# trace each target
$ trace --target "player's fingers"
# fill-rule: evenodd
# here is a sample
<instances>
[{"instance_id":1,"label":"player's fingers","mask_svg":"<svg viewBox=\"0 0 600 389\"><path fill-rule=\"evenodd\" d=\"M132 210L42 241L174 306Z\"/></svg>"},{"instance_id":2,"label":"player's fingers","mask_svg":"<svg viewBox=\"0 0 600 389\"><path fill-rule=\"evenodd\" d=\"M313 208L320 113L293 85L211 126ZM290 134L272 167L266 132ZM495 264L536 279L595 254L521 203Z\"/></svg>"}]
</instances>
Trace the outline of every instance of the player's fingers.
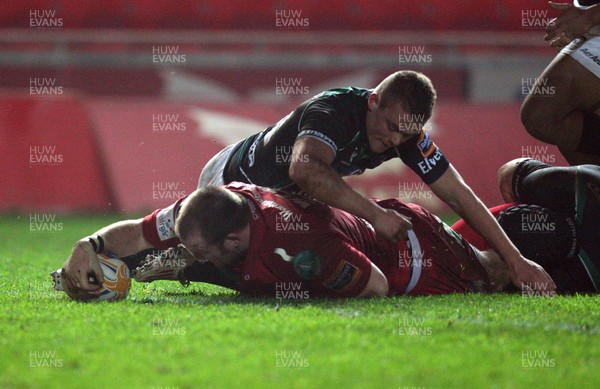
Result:
<instances>
[{"instance_id":1,"label":"player's fingers","mask_svg":"<svg viewBox=\"0 0 600 389\"><path fill-rule=\"evenodd\" d=\"M550 276L547 273L545 274L546 278L546 291L551 292L556 291L556 285L555 283Z\"/></svg>"},{"instance_id":2,"label":"player's fingers","mask_svg":"<svg viewBox=\"0 0 600 389\"><path fill-rule=\"evenodd\" d=\"M556 288L555 284L549 275L543 270L541 277L537 277L541 280L533 283L533 285L529 284L532 290L536 292L546 292L542 295L547 296L553 296L547 293L555 292Z\"/></svg>"},{"instance_id":3,"label":"player's fingers","mask_svg":"<svg viewBox=\"0 0 600 389\"><path fill-rule=\"evenodd\" d=\"M94 291L99 290L101 286L95 281L90 282L91 279L90 274L95 274L90 272L92 270L84 269L78 269L75 276L76 286L84 291Z\"/></svg>"},{"instance_id":4,"label":"player's fingers","mask_svg":"<svg viewBox=\"0 0 600 389\"><path fill-rule=\"evenodd\" d=\"M91 291L93 292L83 290L80 286L80 283L73 277L66 272L61 272L61 280L65 291L69 297L75 300L80 301L87 301L93 299L99 295L100 291Z\"/></svg>"},{"instance_id":5,"label":"player's fingers","mask_svg":"<svg viewBox=\"0 0 600 389\"><path fill-rule=\"evenodd\" d=\"M406 231L402 229L396 234L395 239L396 242L400 240L404 240L408 239L408 235Z\"/></svg>"},{"instance_id":6,"label":"player's fingers","mask_svg":"<svg viewBox=\"0 0 600 389\"><path fill-rule=\"evenodd\" d=\"M100 262L96 260L90 262L90 271L88 272L88 276L92 276L94 278L93 283L100 286L103 284L104 277L102 269L99 263Z\"/></svg>"},{"instance_id":7,"label":"player's fingers","mask_svg":"<svg viewBox=\"0 0 600 389\"><path fill-rule=\"evenodd\" d=\"M553 38L556 34L555 32L556 24L556 18L552 19L548 22L548 23L545 30L546 33L545 40L549 40Z\"/></svg>"},{"instance_id":8,"label":"player's fingers","mask_svg":"<svg viewBox=\"0 0 600 389\"><path fill-rule=\"evenodd\" d=\"M74 280L66 270L61 273L61 281L64 286L65 290L72 291L73 291L77 288L75 280Z\"/></svg>"},{"instance_id":9,"label":"player's fingers","mask_svg":"<svg viewBox=\"0 0 600 389\"><path fill-rule=\"evenodd\" d=\"M555 48L557 49L561 49L569 43L570 43L570 39L566 38L563 33L563 35L562 35L558 37L553 40L552 41L550 45Z\"/></svg>"},{"instance_id":10,"label":"player's fingers","mask_svg":"<svg viewBox=\"0 0 600 389\"><path fill-rule=\"evenodd\" d=\"M401 227L398 227L391 231L389 235L384 235L388 240L394 243L396 243L401 240L406 240L408 235L407 234L407 230Z\"/></svg>"},{"instance_id":11,"label":"player's fingers","mask_svg":"<svg viewBox=\"0 0 600 389\"><path fill-rule=\"evenodd\" d=\"M411 220L412 220L410 217L403 215L398 212L394 210L393 212L398 216L400 220L400 224L404 230L403 232L406 236L406 230L412 229L412 224Z\"/></svg>"}]
</instances>

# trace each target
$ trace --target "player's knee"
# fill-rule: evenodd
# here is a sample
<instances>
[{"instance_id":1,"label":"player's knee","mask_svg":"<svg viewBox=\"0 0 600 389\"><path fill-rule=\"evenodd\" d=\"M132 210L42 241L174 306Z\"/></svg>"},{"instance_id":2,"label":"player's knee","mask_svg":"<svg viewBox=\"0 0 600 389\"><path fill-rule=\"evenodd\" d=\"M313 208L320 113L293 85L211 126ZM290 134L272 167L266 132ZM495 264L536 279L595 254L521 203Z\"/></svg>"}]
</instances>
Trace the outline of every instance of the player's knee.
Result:
<instances>
[{"instance_id":1,"label":"player's knee","mask_svg":"<svg viewBox=\"0 0 600 389\"><path fill-rule=\"evenodd\" d=\"M517 200L512 188L513 176L518 166L518 163L527 158L519 158L510 161L501 166L498 171L497 175L498 185L501 195L505 202L516 202Z\"/></svg>"}]
</instances>

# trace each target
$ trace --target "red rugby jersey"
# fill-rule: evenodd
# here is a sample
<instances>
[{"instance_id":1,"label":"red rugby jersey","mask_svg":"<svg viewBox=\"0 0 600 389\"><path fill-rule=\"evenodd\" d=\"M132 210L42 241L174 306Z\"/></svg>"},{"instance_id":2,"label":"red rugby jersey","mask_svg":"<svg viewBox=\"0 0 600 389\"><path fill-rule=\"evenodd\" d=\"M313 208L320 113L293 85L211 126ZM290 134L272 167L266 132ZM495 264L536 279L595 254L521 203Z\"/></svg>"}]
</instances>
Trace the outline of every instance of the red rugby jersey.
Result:
<instances>
[{"instance_id":1,"label":"red rugby jersey","mask_svg":"<svg viewBox=\"0 0 600 389\"><path fill-rule=\"evenodd\" d=\"M334 297L344 297L357 296L365 287L371 274L371 262L381 270L388 280L391 295L407 293L414 288L416 294L423 294L423 286L432 271L437 271L426 264L423 268L425 277L413 277L413 259L419 256L444 264L449 254L440 250L445 243L441 225L437 218L418 205L403 203L395 199L379 201L381 207L393 209L412 219L413 230L411 246L405 240L394 244L376 234L372 226L362 219L314 200L248 184L233 183L225 187L249 199L251 233L249 246L245 258L229 271L240 282L240 292L284 298L301 298L325 296ZM156 248L163 249L177 245L179 241L173 230L182 198L168 208L158 210L144 218L143 229L145 238ZM450 289L430 292L437 293L461 290L461 283Z\"/></svg>"}]
</instances>

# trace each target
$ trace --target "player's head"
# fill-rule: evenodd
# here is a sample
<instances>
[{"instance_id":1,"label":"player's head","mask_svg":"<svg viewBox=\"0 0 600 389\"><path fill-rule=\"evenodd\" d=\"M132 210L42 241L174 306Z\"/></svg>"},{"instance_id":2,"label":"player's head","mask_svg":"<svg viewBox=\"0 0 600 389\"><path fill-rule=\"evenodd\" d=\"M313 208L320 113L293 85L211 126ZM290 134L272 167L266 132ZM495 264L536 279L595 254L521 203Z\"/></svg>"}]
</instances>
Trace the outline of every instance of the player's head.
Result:
<instances>
[{"instance_id":1,"label":"player's head","mask_svg":"<svg viewBox=\"0 0 600 389\"><path fill-rule=\"evenodd\" d=\"M510 203L518 201L514 192L513 181L515 173L518 169L521 162L529 158L518 158L510 161L506 163L500 167L497 174L498 184L501 195L505 202Z\"/></svg>"},{"instance_id":2,"label":"player's head","mask_svg":"<svg viewBox=\"0 0 600 389\"><path fill-rule=\"evenodd\" d=\"M562 215L550 209L534 205L521 204L517 206L509 207L498 215L498 222L510 239L525 257L543 266L551 265L556 261L572 258L577 253L577 237L576 228L573 220Z\"/></svg>"},{"instance_id":3,"label":"player's head","mask_svg":"<svg viewBox=\"0 0 600 389\"><path fill-rule=\"evenodd\" d=\"M240 232L248 227L250 214L249 207L245 199L238 195L222 187L210 186L196 190L184 200L175 225L175 230L182 243L196 258L208 260L221 267L229 265L240 259L245 248L243 243L241 244Z\"/></svg>"},{"instance_id":4,"label":"player's head","mask_svg":"<svg viewBox=\"0 0 600 389\"><path fill-rule=\"evenodd\" d=\"M436 92L430 79L421 73L412 71L398 71L385 78L374 90L369 99L366 128L370 147L373 152L382 153L388 149L396 146L419 133L432 114L436 98Z\"/></svg>"}]
</instances>

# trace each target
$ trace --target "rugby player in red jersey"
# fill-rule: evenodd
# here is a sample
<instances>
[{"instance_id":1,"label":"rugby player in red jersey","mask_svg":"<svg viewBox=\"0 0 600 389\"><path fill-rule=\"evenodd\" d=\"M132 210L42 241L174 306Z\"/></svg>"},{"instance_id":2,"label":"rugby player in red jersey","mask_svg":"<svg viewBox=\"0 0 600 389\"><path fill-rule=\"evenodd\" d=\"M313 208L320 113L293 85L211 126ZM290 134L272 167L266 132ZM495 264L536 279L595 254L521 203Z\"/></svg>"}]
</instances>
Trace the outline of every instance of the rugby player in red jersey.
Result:
<instances>
[{"instance_id":1,"label":"rugby player in red jersey","mask_svg":"<svg viewBox=\"0 0 600 389\"><path fill-rule=\"evenodd\" d=\"M537 79L521 108L521 118L524 126L531 135L540 140L558 146L562 154L571 165L588 164L600 164L600 5L598 0L575 0L575 5L550 3L553 8L563 11L562 15L548 23L546 40L550 41L552 46L562 49Z\"/></svg>"},{"instance_id":2,"label":"rugby player in red jersey","mask_svg":"<svg viewBox=\"0 0 600 389\"><path fill-rule=\"evenodd\" d=\"M410 295L426 295L471 292L484 292L500 290L510 283L508 268L493 250L481 251L474 249L439 219L418 205L404 204L395 199L378 201L379 206L401 212L413 219L407 240L393 243L377 234L369 222L315 200L242 183L234 183L227 186L202 188L166 208L158 210L142 219L119 222L98 231L92 239L101 239L105 250L123 258L149 248L166 249L182 244L201 262L185 268L186 277L193 281L210 281L201 269L207 262L218 270L222 284L247 294L276 297L278 288L286 288L286 283L296 285L310 297L357 297L405 294ZM80 255L95 261L92 245L85 239L77 244L66 266ZM67 275L69 285L66 289L70 296L81 299L94 294L77 287Z\"/></svg>"}]
</instances>

